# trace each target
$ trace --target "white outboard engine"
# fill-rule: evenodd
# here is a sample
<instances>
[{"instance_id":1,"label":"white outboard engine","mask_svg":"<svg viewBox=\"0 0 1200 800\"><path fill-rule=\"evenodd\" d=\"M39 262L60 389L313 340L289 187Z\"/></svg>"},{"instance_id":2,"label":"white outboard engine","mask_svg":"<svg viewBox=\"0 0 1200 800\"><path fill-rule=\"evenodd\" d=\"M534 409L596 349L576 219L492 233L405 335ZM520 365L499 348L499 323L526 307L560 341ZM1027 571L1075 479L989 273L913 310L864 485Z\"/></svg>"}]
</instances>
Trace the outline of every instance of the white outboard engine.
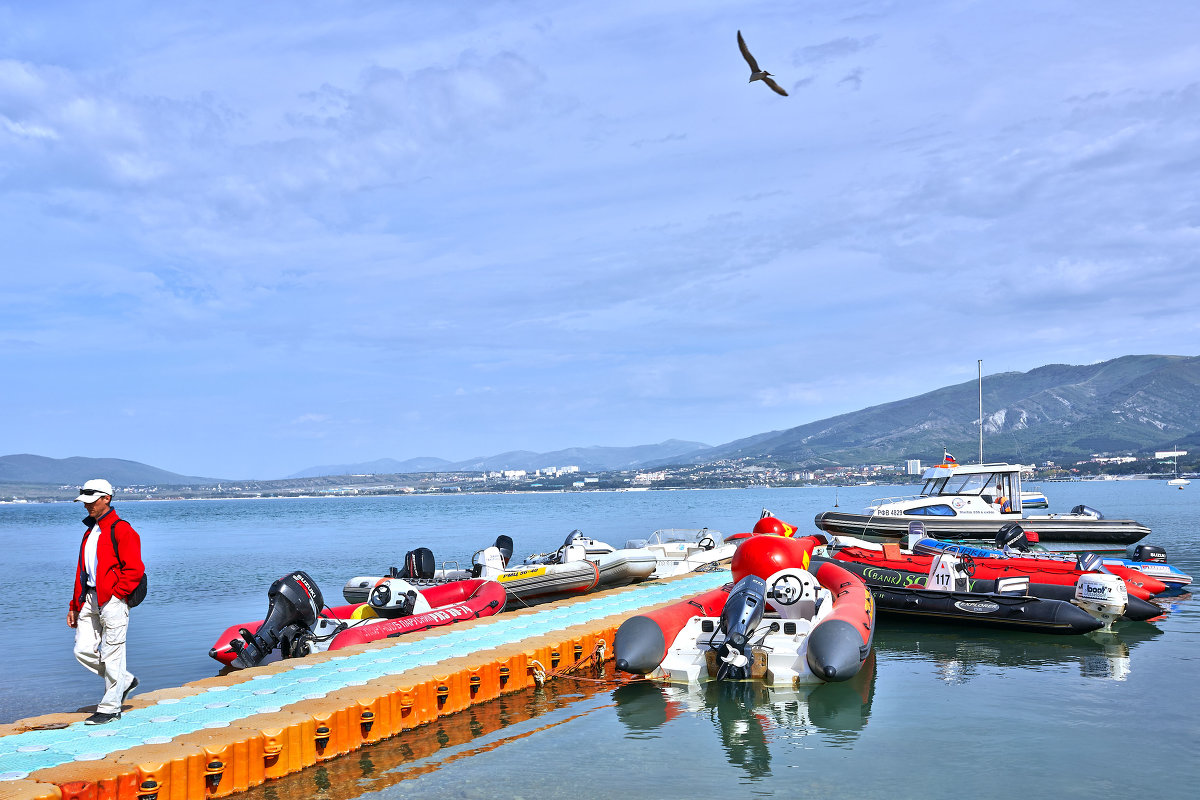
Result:
<instances>
[{"instance_id":1,"label":"white outboard engine","mask_svg":"<svg viewBox=\"0 0 1200 800\"><path fill-rule=\"evenodd\" d=\"M1127 588L1123 580L1118 576L1106 573L1091 572L1080 576L1076 584L1074 603L1104 623L1104 630L1110 630L1113 621L1124 613L1128 602Z\"/></svg>"},{"instance_id":2,"label":"white outboard engine","mask_svg":"<svg viewBox=\"0 0 1200 800\"><path fill-rule=\"evenodd\" d=\"M968 568L956 554L947 550L935 556L924 588L942 591L969 591L969 583Z\"/></svg>"},{"instance_id":3,"label":"white outboard engine","mask_svg":"<svg viewBox=\"0 0 1200 800\"><path fill-rule=\"evenodd\" d=\"M713 646L721 662L716 676L716 680L739 680L751 677L752 647L749 638L762 618L765 610L766 582L757 576L749 575L740 580L733 588L722 612L719 630L726 635L724 640L719 644L714 641Z\"/></svg>"},{"instance_id":4,"label":"white outboard engine","mask_svg":"<svg viewBox=\"0 0 1200 800\"><path fill-rule=\"evenodd\" d=\"M794 620L802 619L810 620L816 615L819 584L810 572L799 568L786 568L772 574L766 581L767 591L766 598L783 619Z\"/></svg>"},{"instance_id":5,"label":"white outboard engine","mask_svg":"<svg viewBox=\"0 0 1200 800\"><path fill-rule=\"evenodd\" d=\"M269 606L266 617L254 634L244 627L239 632L242 638L233 640L229 645L239 653L231 665L236 668L249 668L257 665L279 645L285 644L285 650L290 650L292 641L305 634L311 635L311 627L315 624L324 605L320 590L307 573L298 570L272 583L268 593Z\"/></svg>"},{"instance_id":6,"label":"white outboard engine","mask_svg":"<svg viewBox=\"0 0 1200 800\"><path fill-rule=\"evenodd\" d=\"M379 581L371 591L367 603L378 616L386 618L396 618L429 611L432 607L426 598L411 584L402 578L390 577Z\"/></svg>"}]
</instances>

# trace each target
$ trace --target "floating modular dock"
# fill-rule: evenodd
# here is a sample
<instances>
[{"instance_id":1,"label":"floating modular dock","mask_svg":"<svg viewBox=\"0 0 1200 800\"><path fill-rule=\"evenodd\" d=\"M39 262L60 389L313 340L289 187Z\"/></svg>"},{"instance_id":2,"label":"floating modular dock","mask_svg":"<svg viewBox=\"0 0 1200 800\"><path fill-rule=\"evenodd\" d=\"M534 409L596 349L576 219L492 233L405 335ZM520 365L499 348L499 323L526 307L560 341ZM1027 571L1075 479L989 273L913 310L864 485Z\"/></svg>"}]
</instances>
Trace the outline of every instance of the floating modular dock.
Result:
<instances>
[{"instance_id":1,"label":"floating modular dock","mask_svg":"<svg viewBox=\"0 0 1200 800\"><path fill-rule=\"evenodd\" d=\"M508 693L522 691L560 672L612 659L615 630L630 616L728 583L727 569L638 584L349 648L271 664L134 696L120 720L101 726L84 726L85 712L50 714L0 726L0 800L202 800L235 794Z\"/></svg>"}]
</instances>

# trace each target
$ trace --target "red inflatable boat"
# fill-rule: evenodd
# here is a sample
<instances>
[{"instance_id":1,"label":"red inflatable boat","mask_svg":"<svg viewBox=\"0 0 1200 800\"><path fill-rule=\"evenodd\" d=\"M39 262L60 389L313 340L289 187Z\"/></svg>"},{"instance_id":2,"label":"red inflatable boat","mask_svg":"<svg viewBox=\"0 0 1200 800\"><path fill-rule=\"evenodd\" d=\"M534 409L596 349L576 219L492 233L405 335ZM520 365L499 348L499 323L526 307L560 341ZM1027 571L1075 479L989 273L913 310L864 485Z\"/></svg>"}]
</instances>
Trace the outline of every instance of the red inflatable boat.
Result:
<instances>
[{"instance_id":1,"label":"red inflatable boat","mask_svg":"<svg viewBox=\"0 0 1200 800\"><path fill-rule=\"evenodd\" d=\"M230 626L218 638L208 655L224 664L240 668L257 665L278 646L285 658L341 648L500 613L505 606L506 590L499 582L483 579L468 579L418 588L399 578L381 578L373 588L367 603L324 608L319 589L305 573L297 571L275 582L268 593L270 605L265 620Z\"/></svg>"}]
</instances>

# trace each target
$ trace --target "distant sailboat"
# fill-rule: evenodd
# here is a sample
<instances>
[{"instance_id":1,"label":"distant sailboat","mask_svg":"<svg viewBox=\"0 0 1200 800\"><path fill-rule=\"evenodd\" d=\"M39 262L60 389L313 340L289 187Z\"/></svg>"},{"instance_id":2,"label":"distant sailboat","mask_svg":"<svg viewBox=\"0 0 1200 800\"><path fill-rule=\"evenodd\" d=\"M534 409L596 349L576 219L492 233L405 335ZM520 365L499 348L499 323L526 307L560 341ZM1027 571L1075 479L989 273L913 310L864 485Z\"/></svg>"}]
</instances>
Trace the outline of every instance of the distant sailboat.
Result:
<instances>
[{"instance_id":1,"label":"distant sailboat","mask_svg":"<svg viewBox=\"0 0 1200 800\"><path fill-rule=\"evenodd\" d=\"M1167 485L1177 487L1182 490L1186 486L1190 484L1189 480L1179 477L1177 461L1178 451L1177 450L1173 453L1174 463L1174 478L1168 481Z\"/></svg>"}]
</instances>

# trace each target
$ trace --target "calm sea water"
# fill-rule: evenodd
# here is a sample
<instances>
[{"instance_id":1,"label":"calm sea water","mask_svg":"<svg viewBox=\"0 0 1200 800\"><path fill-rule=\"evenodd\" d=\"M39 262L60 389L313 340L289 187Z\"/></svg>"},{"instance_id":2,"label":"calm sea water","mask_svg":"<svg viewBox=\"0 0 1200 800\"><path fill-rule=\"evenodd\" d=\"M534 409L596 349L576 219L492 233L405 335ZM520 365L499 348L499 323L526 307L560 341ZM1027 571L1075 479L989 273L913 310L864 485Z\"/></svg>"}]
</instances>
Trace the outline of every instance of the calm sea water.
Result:
<instances>
[{"instance_id":1,"label":"calm sea water","mask_svg":"<svg viewBox=\"0 0 1200 800\"><path fill-rule=\"evenodd\" d=\"M797 693L744 685L688 690L603 676L599 681L573 680L510 696L251 792L267 800L283 797L543 797L848 796L861 797L1058 796L1091 798L1114 790L1190 796L1200 784L1200 687L1200 615L1196 601L1183 599L1159 623L1119 623L1115 631L1070 638L879 622L873 667L853 681ZM727 533L750 529L764 506L807 532L816 513L834 506L856 510L873 497L900 493L892 487L801 489L126 503L117 508L140 531L151 580L150 598L132 614L129 663L147 691L215 674L207 649L228 624L262 617L269 583L292 568L306 569L335 605L347 578L381 572L417 545L462 563L502 532L514 537L516 557L555 549L573 528L616 545L663 527L709 527ZM10 632L5 669L0 674L0 722L94 704L101 684L74 661L65 615L82 526L79 505L0 506L0 607ZM1148 524L1174 564L1200 577L1200 552L1195 533L1200 513L1200 486L1171 490L1160 481L1043 484L1055 512L1080 503Z\"/></svg>"}]
</instances>

